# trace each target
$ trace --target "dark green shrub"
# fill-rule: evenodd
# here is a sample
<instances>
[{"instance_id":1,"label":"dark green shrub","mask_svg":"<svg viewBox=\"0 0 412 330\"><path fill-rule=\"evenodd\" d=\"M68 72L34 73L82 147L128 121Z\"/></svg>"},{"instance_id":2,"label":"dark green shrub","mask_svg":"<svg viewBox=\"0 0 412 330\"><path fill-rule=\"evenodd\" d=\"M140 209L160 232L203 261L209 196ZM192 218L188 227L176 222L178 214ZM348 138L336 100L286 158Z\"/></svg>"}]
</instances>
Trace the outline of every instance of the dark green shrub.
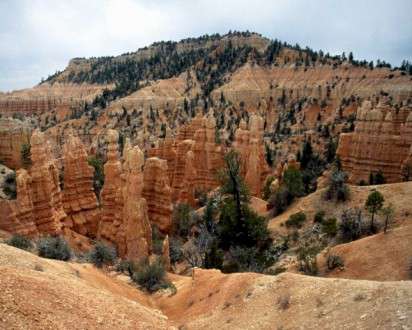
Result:
<instances>
[{"instance_id":1,"label":"dark green shrub","mask_svg":"<svg viewBox=\"0 0 412 330\"><path fill-rule=\"evenodd\" d=\"M362 228L362 217L361 210L353 209L347 209L343 211L341 217L341 221L339 225L339 232L341 237L343 241L347 242L355 240L359 238L362 234L363 229Z\"/></svg>"},{"instance_id":2,"label":"dark green shrub","mask_svg":"<svg viewBox=\"0 0 412 330\"><path fill-rule=\"evenodd\" d=\"M97 242L92 250L89 252L88 257L91 262L97 267L101 268L104 264L105 265L113 264L117 257L116 249L110 246L109 246L102 242Z\"/></svg>"},{"instance_id":3,"label":"dark green shrub","mask_svg":"<svg viewBox=\"0 0 412 330\"><path fill-rule=\"evenodd\" d=\"M184 238L188 236L192 227L196 224L200 222L200 217L194 212L192 207L187 204L181 203L176 206L173 211L172 220L172 232L174 236L178 236Z\"/></svg>"},{"instance_id":4,"label":"dark green shrub","mask_svg":"<svg viewBox=\"0 0 412 330\"><path fill-rule=\"evenodd\" d=\"M332 270L339 267L343 267L344 266L344 262L342 258L340 256L336 255L329 255L327 259L327 266L329 270Z\"/></svg>"},{"instance_id":5,"label":"dark green shrub","mask_svg":"<svg viewBox=\"0 0 412 330\"><path fill-rule=\"evenodd\" d=\"M365 207L371 214L370 232L374 234L377 230L377 228L374 222L374 217L376 213L382 209L384 202L384 198L382 194L378 191L374 190L368 195L367 201L365 203Z\"/></svg>"},{"instance_id":6,"label":"dark green shrub","mask_svg":"<svg viewBox=\"0 0 412 330\"><path fill-rule=\"evenodd\" d=\"M349 197L349 189L346 183L347 177L346 173L338 169L334 169L329 180L329 185L323 196L325 200L333 200L337 202L340 201L346 201Z\"/></svg>"},{"instance_id":7,"label":"dark green shrub","mask_svg":"<svg viewBox=\"0 0 412 330\"><path fill-rule=\"evenodd\" d=\"M299 270L308 275L318 275L318 268L316 256L322 250L322 245L305 243L305 244L299 247L297 252L297 259L299 263Z\"/></svg>"},{"instance_id":8,"label":"dark green shrub","mask_svg":"<svg viewBox=\"0 0 412 330\"><path fill-rule=\"evenodd\" d=\"M169 252L171 263L173 263L173 264L182 260L183 258L182 247L182 243L179 239L171 237L169 240Z\"/></svg>"},{"instance_id":9,"label":"dark green shrub","mask_svg":"<svg viewBox=\"0 0 412 330\"><path fill-rule=\"evenodd\" d=\"M116 271L127 274L128 275L131 277L132 277L135 270L136 270L136 266L134 262L133 261L125 260L121 260L116 266Z\"/></svg>"},{"instance_id":10,"label":"dark green shrub","mask_svg":"<svg viewBox=\"0 0 412 330\"><path fill-rule=\"evenodd\" d=\"M39 256L46 258L66 261L71 258L71 250L68 244L64 238L60 236L54 237L50 236L40 238L37 244L38 252Z\"/></svg>"},{"instance_id":11,"label":"dark green shrub","mask_svg":"<svg viewBox=\"0 0 412 330\"><path fill-rule=\"evenodd\" d=\"M286 222L285 221L286 227L302 228L303 223L306 219L306 217L305 213L301 212L297 212L299 213L292 214Z\"/></svg>"},{"instance_id":12,"label":"dark green shrub","mask_svg":"<svg viewBox=\"0 0 412 330\"><path fill-rule=\"evenodd\" d=\"M336 235L338 230L337 223L337 219L335 218L330 218L328 219L323 221L322 224L322 232L330 236L334 236Z\"/></svg>"},{"instance_id":13,"label":"dark green shrub","mask_svg":"<svg viewBox=\"0 0 412 330\"><path fill-rule=\"evenodd\" d=\"M322 210L319 211L315 213L313 222L316 223L322 223L324 220L325 212Z\"/></svg>"},{"instance_id":14,"label":"dark green shrub","mask_svg":"<svg viewBox=\"0 0 412 330\"><path fill-rule=\"evenodd\" d=\"M162 255L162 251L163 245L164 236L161 234L157 225L153 224L152 227L152 247L153 253L158 255Z\"/></svg>"},{"instance_id":15,"label":"dark green shrub","mask_svg":"<svg viewBox=\"0 0 412 330\"><path fill-rule=\"evenodd\" d=\"M5 243L11 246L24 250L30 250L33 246L33 245L30 239L26 237L16 234L9 239L5 241Z\"/></svg>"},{"instance_id":16,"label":"dark green shrub","mask_svg":"<svg viewBox=\"0 0 412 330\"><path fill-rule=\"evenodd\" d=\"M282 185L278 190L271 195L268 201L268 205L271 210L272 208L272 212L273 216L280 214L285 211L288 206L289 206L293 199L293 197L289 192L286 186Z\"/></svg>"},{"instance_id":17,"label":"dark green shrub","mask_svg":"<svg viewBox=\"0 0 412 330\"><path fill-rule=\"evenodd\" d=\"M30 144L26 143L24 143L21 145L20 154L21 162L24 168L26 168L30 167L31 163L31 148Z\"/></svg>"},{"instance_id":18,"label":"dark green shrub","mask_svg":"<svg viewBox=\"0 0 412 330\"><path fill-rule=\"evenodd\" d=\"M265 274L270 275L277 275L287 271L287 270L288 269L283 266L279 266L273 269L269 269L266 273L265 271Z\"/></svg>"},{"instance_id":19,"label":"dark green shrub","mask_svg":"<svg viewBox=\"0 0 412 330\"><path fill-rule=\"evenodd\" d=\"M262 197L264 200L268 200L271 194L271 192L270 187L272 183L275 179L275 177L273 176L269 176L266 180L263 188Z\"/></svg>"},{"instance_id":20,"label":"dark green shrub","mask_svg":"<svg viewBox=\"0 0 412 330\"><path fill-rule=\"evenodd\" d=\"M88 164L94 168L94 175L93 184L95 193L98 199L100 198L100 192L104 184L105 177L104 174L104 163L102 159L98 157L89 157L88 160Z\"/></svg>"},{"instance_id":21,"label":"dark green shrub","mask_svg":"<svg viewBox=\"0 0 412 330\"><path fill-rule=\"evenodd\" d=\"M147 260L142 261L137 267L137 269L132 276L132 280L137 284L151 293L163 288L169 287L171 284L165 278L166 272L163 264L161 258L157 258L156 260L151 263Z\"/></svg>"},{"instance_id":22,"label":"dark green shrub","mask_svg":"<svg viewBox=\"0 0 412 330\"><path fill-rule=\"evenodd\" d=\"M287 188L288 192L294 197L292 198L299 197L300 197L304 195L304 188L303 179L301 171L293 167L289 167L285 172L283 176L283 181Z\"/></svg>"}]
</instances>

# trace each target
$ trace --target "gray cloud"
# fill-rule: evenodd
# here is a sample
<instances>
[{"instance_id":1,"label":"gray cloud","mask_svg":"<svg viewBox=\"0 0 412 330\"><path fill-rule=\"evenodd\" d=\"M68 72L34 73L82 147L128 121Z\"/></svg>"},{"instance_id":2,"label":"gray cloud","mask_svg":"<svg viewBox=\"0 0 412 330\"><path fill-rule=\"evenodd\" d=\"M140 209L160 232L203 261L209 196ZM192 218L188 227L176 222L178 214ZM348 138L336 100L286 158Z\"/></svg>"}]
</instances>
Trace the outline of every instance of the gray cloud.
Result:
<instances>
[{"instance_id":1,"label":"gray cloud","mask_svg":"<svg viewBox=\"0 0 412 330\"><path fill-rule=\"evenodd\" d=\"M0 0L0 90L9 90L30 87L57 70L63 69L71 58L121 54L160 40L174 40L209 33L225 33L230 30L247 30L259 32L266 36L333 53L353 51L356 58L372 60L383 59L397 65L404 59L412 59L412 21L409 16L412 11L412 0L346 0L271 0L226 0L156 0L152 1L134 0L77 0L65 1L43 0Z\"/></svg>"}]
</instances>

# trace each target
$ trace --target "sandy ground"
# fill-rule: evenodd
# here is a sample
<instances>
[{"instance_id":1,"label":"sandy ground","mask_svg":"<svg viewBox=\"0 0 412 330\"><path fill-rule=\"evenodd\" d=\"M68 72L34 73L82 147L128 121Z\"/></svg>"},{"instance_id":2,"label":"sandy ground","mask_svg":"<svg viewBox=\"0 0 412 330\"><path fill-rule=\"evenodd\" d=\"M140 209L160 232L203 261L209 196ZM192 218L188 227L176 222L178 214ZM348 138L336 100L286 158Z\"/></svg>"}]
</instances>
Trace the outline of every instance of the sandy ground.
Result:
<instances>
[{"instance_id":1,"label":"sandy ground","mask_svg":"<svg viewBox=\"0 0 412 330\"><path fill-rule=\"evenodd\" d=\"M216 270L195 270L194 278L169 274L170 278L176 286L177 293L171 296L169 292L149 296L127 283L126 279L110 273L106 273L87 264L78 264L42 259L33 254L0 244L0 329L7 329L409 329L412 321L412 281L386 282L322 278L286 273L276 276L247 273L225 275Z\"/></svg>"}]
</instances>

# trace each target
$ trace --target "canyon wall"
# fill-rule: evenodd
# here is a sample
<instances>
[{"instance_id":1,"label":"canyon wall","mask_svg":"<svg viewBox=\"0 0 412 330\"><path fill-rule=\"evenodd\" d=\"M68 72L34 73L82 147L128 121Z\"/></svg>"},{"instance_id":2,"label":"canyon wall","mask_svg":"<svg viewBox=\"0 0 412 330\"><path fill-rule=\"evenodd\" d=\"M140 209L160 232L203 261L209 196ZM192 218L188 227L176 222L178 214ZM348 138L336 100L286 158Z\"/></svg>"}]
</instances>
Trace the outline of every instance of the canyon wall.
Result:
<instances>
[{"instance_id":1,"label":"canyon wall","mask_svg":"<svg viewBox=\"0 0 412 330\"><path fill-rule=\"evenodd\" d=\"M386 182L397 182L405 180L405 176L408 170L412 173L411 167L412 151L412 106L404 103L402 107L396 108L389 106L386 102L381 102L374 107L371 101L365 101L357 112L355 127L354 133L341 133L337 153L341 160L343 169L348 173L350 182L358 184L361 180L368 182L370 173L375 172L382 171L385 178Z\"/></svg>"},{"instance_id":2,"label":"canyon wall","mask_svg":"<svg viewBox=\"0 0 412 330\"><path fill-rule=\"evenodd\" d=\"M0 162L10 168L15 169L22 167L21 154L21 149L24 144L29 144L32 130L30 126L25 122L16 119L8 118L0 118Z\"/></svg>"}]
</instances>

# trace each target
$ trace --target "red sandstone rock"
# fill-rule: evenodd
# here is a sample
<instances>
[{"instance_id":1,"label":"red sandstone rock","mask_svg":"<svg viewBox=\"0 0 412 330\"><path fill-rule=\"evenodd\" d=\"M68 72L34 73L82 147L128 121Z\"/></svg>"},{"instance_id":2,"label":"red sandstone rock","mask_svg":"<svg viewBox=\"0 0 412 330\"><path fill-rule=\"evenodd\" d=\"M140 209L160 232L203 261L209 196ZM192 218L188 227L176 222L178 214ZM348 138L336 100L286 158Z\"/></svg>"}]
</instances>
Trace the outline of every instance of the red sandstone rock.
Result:
<instances>
[{"instance_id":1,"label":"red sandstone rock","mask_svg":"<svg viewBox=\"0 0 412 330\"><path fill-rule=\"evenodd\" d=\"M266 178L270 171L265 159L265 153L263 139L263 120L260 116L252 114L249 120L249 129L246 128L246 123L242 120L239 127L236 131L235 136L234 148L239 152L241 158L242 174L243 175L252 195L255 196L261 196L261 187L262 187Z\"/></svg>"},{"instance_id":2,"label":"red sandstone rock","mask_svg":"<svg viewBox=\"0 0 412 330\"><path fill-rule=\"evenodd\" d=\"M169 185L169 179L167 173L168 172L167 165L167 161L155 157L147 158L144 168L144 180L143 197L147 200L149 218L151 223L157 225L160 231L165 233L170 232L172 208L171 189Z\"/></svg>"},{"instance_id":3,"label":"red sandstone rock","mask_svg":"<svg viewBox=\"0 0 412 330\"><path fill-rule=\"evenodd\" d=\"M88 164L86 151L79 138L70 134L67 138L64 147L64 178L63 201L64 209L70 220L73 225L73 230L80 234L90 237L96 237L100 211L98 205L96 196L93 189L93 181L94 169Z\"/></svg>"},{"instance_id":4,"label":"red sandstone rock","mask_svg":"<svg viewBox=\"0 0 412 330\"><path fill-rule=\"evenodd\" d=\"M167 234L162 245L162 256L164 265L166 270L170 270L171 269L171 265L169 248L169 237Z\"/></svg>"},{"instance_id":5,"label":"red sandstone rock","mask_svg":"<svg viewBox=\"0 0 412 330\"><path fill-rule=\"evenodd\" d=\"M2 119L0 121L0 159L3 164L10 168L15 169L22 167L21 156L21 148L23 144L28 144L30 140L31 133L31 129L28 124L20 121L8 118Z\"/></svg>"},{"instance_id":6,"label":"red sandstone rock","mask_svg":"<svg viewBox=\"0 0 412 330\"><path fill-rule=\"evenodd\" d=\"M123 221L125 240L126 256L128 260L140 261L140 259L149 255L151 251L151 245L152 233L148 215L148 210L146 200L142 198L143 186L143 174L142 170L144 161L144 156L138 146L132 147L128 147L124 152L124 172L122 177L123 181Z\"/></svg>"},{"instance_id":7,"label":"red sandstone rock","mask_svg":"<svg viewBox=\"0 0 412 330\"><path fill-rule=\"evenodd\" d=\"M25 169L17 170L16 176L17 200L0 200L0 229L13 233L31 237L37 236L39 232L38 231L34 221L33 206L32 195L30 187L31 185L31 178Z\"/></svg>"},{"instance_id":8,"label":"red sandstone rock","mask_svg":"<svg viewBox=\"0 0 412 330\"><path fill-rule=\"evenodd\" d=\"M31 141L31 150L32 166L30 171L31 177L31 183L30 187L32 192L33 210L34 221L39 232L45 234L50 234L52 235L61 233L62 223L66 216L63 208L62 199L62 194L60 189L58 169L54 160L51 156L50 146L46 141L44 134L37 130L32 134Z\"/></svg>"},{"instance_id":9,"label":"red sandstone rock","mask_svg":"<svg viewBox=\"0 0 412 330\"><path fill-rule=\"evenodd\" d=\"M397 110L382 102L373 108L371 101L365 101L362 106L358 109L355 128L355 131L351 133L341 133L337 153L341 160L343 169L348 173L350 182L354 183L358 183L362 180L367 181L371 172L382 171L387 182L398 182L402 180L402 172L405 164L409 162L410 149L412 144L412 110L410 106L403 106L401 109Z\"/></svg>"}]
</instances>

